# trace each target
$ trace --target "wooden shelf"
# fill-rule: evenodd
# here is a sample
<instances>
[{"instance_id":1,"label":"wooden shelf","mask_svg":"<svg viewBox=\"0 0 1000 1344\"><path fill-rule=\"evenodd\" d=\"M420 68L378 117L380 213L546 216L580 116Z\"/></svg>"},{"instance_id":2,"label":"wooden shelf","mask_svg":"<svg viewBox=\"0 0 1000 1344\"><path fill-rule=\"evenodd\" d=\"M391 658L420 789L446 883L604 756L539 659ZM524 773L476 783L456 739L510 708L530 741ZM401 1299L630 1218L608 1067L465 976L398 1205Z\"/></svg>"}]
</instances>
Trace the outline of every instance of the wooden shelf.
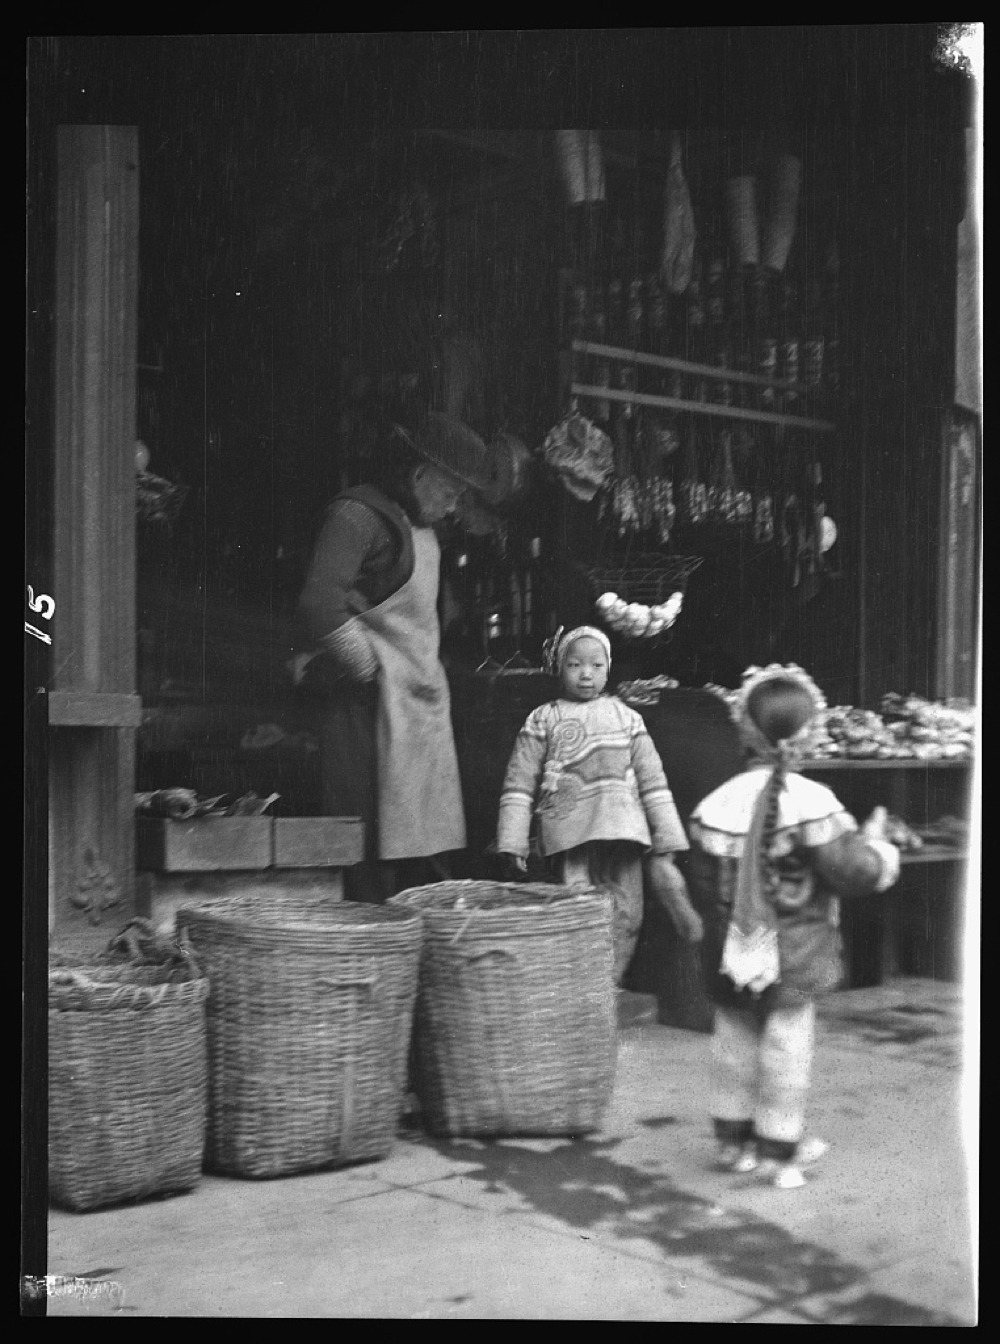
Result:
<instances>
[{"instance_id":1,"label":"wooden shelf","mask_svg":"<svg viewBox=\"0 0 1000 1344\"><path fill-rule=\"evenodd\" d=\"M827 433L836 431L836 424L824 419L746 408L718 402L700 401L608 387L575 381L570 382L570 395L609 400L705 415L792 427ZM712 379L718 382L735 383L782 392L794 391L801 395L808 395L811 390L801 384L769 379L735 370L593 342L574 340L570 347L574 354L595 355L617 362L673 370Z\"/></svg>"},{"instance_id":2,"label":"wooden shelf","mask_svg":"<svg viewBox=\"0 0 1000 1344\"><path fill-rule=\"evenodd\" d=\"M963 847L926 843L920 850L901 851L900 860L903 865L949 862L963 862L969 859L969 851Z\"/></svg>"},{"instance_id":3,"label":"wooden shelf","mask_svg":"<svg viewBox=\"0 0 1000 1344\"><path fill-rule=\"evenodd\" d=\"M961 757L935 758L926 759L905 757L893 758L847 757L813 758L803 761L798 768L804 772L820 771L871 770L913 770L970 768L973 762L972 755Z\"/></svg>"}]
</instances>

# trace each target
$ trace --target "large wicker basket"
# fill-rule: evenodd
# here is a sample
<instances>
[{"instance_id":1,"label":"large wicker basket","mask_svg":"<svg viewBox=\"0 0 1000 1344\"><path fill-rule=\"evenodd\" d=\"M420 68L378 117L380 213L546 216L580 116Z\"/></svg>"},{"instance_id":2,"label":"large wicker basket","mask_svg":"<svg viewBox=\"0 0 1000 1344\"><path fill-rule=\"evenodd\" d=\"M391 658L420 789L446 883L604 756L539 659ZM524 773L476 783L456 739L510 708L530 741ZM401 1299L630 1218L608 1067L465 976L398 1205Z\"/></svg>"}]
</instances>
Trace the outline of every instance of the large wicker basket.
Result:
<instances>
[{"instance_id":1,"label":"large wicker basket","mask_svg":"<svg viewBox=\"0 0 1000 1344\"><path fill-rule=\"evenodd\" d=\"M201 1178L206 1128L207 1082L205 1005L209 987L204 977L168 984L157 969L132 966L94 965L54 968L49 973L49 1192L53 1204L79 1211L129 1200L192 1189Z\"/></svg>"},{"instance_id":2,"label":"large wicker basket","mask_svg":"<svg viewBox=\"0 0 1000 1344\"><path fill-rule=\"evenodd\" d=\"M391 904L422 910L426 921L414 1037L414 1083L428 1130L444 1135L581 1134L597 1129L613 1089L617 1046L611 900L605 893L553 885L457 881L410 889L392 898Z\"/></svg>"},{"instance_id":3,"label":"large wicker basket","mask_svg":"<svg viewBox=\"0 0 1000 1344\"><path fill-rule=\"evenodd\" d=\"M403 1098L422 937L422 920L416 912L284 892L280 897L256 893L182 906L176 918L208 975L209 1118L205 1165L213 1171L259 1178L386 1156L394 1142Z\"/></svg>"}]
</instances>

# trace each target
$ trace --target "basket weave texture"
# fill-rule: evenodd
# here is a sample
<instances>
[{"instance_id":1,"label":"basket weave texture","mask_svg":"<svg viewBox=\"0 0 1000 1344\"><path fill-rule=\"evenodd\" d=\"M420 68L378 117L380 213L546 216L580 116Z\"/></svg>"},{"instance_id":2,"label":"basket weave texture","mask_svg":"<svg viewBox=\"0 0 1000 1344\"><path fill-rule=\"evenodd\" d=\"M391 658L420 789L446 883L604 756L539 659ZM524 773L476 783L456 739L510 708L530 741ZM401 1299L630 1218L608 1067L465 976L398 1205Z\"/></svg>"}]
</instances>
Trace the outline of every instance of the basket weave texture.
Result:
<instances>
[{"instance_id":1,"label":"basket weave texture","mask_svg":"<svg viewBox=\"0 0 1000 1344\"><path fill-rule=\"evenodd\" d=\"M206 1165L210 1170L252 1177L267 1177L388 1155L395 1138L403 1095L420 957L423 921L416 912L283 892L280 897L256 893L182 906L176 915L211 983L208 1005L209 1107Z\"/></svg>"},{"instance_id":2,"label":"basket weave texture","mask_svg":"<svg viewBox=\"0 0 1000 1344\"><path fill-rule=\"evenodd\" d=\"M611 900L605 893L547 884L452 881L407 890L391 898L390 904L419 909L425 914L424 946L414 1031L414 1083L428 1130L444 1135L581 1134L597 1129L613 1089L617 1049Z\"/></svg>"},{"instance_id":3,"label":"basket weave texture","mask_svg":"<svg viewBox=\"0 0 1000 1344\"><path fill-rule=\"evenodd\" d=\"M49 1197L54 1204L80 1212L126 1200L192 1189L201 1178L205 1139L207 1102L206 1005L208 982L203 978L167 984L157 969L134 966L86 965L49 970Z\"/></svg>"},{"instance_id":4,"label":"basket weave texture","mask_svg":"<svg viewBox=\"0 0 1000 1344\"><path fill-rule=\"evenodd\" d=\"M627 602L652 604L665 602L674 591L685 591L688 579L703 563L703 557L671 556L652 554L634 555L626 565L587 569L586 573L594 599L611 590Z\"/></svg>"}]
</instances>

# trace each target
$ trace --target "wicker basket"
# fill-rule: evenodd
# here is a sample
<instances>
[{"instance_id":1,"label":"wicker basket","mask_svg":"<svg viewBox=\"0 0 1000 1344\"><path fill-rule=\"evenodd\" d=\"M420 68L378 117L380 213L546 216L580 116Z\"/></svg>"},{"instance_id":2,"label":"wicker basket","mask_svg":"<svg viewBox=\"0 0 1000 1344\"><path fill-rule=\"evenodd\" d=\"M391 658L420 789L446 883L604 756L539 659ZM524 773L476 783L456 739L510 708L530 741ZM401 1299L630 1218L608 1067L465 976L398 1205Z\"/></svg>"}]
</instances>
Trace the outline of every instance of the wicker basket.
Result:
<instances>
[{"instance_id":1,"label":"wicker basket","mask_svg":"<svg viewBox=\"0 0 1000 1344\"><path fill-rule=\"evenodd\" d=\"M403 1094L422 939L422 919L414 912L285 892L279 896L251 893L180 907L177 917L208 976L209 1116L205 1163L211 1170L251 1177L266 1177L387 1155L395 1138Z\"/></svg>"},{"instance_id":2,"label":"wicker basket","mask_svg":"<svg viewBox=\"0 0 1000 1344\"><path fill-rule=\"evenodd\" d=\"M132 966L90 965L49 970L49 1194L53 1203L79 1212L127 1200L192 1189L200 1180L205 1142L207 1096L206 1011L208 982L202 978L167 984L159 970Z\"/></svg>"},{"instance_id":3,"label":"wicker basket","mask_svg":"<svg viewBox=\"0 0 1000 1344\"><path fill-rule=\"evenodd\" d=\"M424 947L414 1035L414 1082L427 1128L446 1135L581 1134L597 1129L613 1088L617 1048L611 902L604 893L552 885L455 881L410 889L392 898L390 903L424 911Z\"/></svg>"}]
</instances>

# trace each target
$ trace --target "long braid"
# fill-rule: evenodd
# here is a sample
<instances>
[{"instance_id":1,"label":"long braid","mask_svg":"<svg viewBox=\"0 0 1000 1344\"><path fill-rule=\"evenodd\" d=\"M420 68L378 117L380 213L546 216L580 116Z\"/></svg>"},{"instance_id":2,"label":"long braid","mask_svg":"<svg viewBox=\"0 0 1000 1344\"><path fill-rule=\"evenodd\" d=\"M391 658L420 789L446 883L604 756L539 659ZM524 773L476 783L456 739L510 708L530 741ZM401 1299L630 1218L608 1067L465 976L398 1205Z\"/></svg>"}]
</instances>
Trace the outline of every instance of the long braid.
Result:
<instances>
[{"instance_id":1,"label":"long braid","mask_svg":"<svg viewBox=\"0 0 1000 1344\"><path fill-rule=\"evenodd\" d=\"M778 743L778 758L765 787L765 809L760 848L758 854L758 862L765 893L770 901L775 897L780 881L780 875L772 859L772 847L778 827L780 796L785 786L788 767L788 760L782 743Z\"/></svg>"}]
</instances>

